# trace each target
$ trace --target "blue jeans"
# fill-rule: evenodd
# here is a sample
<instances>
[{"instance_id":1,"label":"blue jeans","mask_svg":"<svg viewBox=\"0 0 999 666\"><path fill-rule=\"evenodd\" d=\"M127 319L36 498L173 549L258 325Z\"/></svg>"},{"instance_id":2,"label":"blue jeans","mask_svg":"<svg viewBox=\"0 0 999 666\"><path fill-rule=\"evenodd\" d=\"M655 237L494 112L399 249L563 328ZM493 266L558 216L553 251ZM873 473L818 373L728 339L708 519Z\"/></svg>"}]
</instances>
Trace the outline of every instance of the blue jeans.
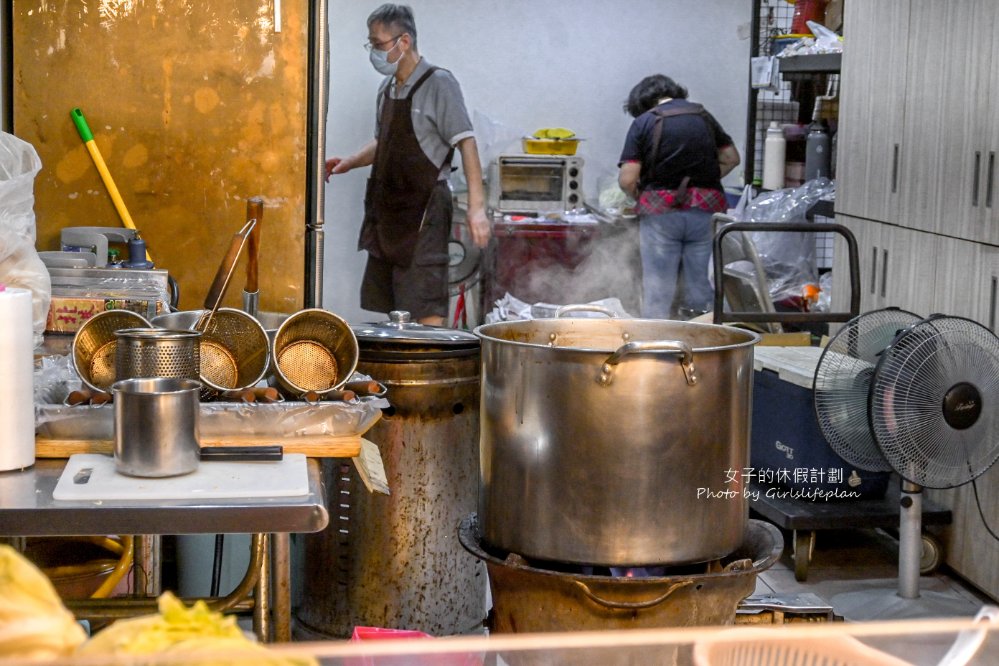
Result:
<instances>
[{"instance_id":1,"label":"blue jeans","mask_svg":"<svg viewBox=\"0 0 999 666\"><path fill-rule=\"evenodd\" d=\"M683 275L683 306L693 310L706 311L711 309L713 291L708 278L708 269L712 247L711 213L700 209L685 209L666 213L640 217L640 246L643 274L643 295L642 318L670 318L681 262Z\"/></svg>"}]
</instances>

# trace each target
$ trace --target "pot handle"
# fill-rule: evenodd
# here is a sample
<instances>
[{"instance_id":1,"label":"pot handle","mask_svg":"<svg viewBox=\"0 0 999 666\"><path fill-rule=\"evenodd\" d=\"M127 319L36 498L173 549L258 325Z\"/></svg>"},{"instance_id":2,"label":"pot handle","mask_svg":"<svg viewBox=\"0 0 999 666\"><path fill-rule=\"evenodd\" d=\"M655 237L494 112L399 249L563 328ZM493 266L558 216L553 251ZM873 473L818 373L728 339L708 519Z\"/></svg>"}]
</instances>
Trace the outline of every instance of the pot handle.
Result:
<instances>
[{"instance_id":1,"label":"pot handle","mask_svg":"<svg viewBox=\"0 0 999 666\"><path fill-rule=\"evenodd\" d=\"M693 362L693 351L690 345L684 341L674 340L663 340L665 341L631 342L622 345L602 363L600 375L597 380L600 385L607 386L612 383L614 366L621 362L630 354L634 354L650 352L668 352L681 355L680 364L687 382L691 387L697 383L697 378Z\"/></svg>"},{"instance_id":2,"label":"pot handle","mask_svg":"<svg viewBox=\"0 0 999 666\"><path fill-rule=\"evenodd\" d=\"M669 586L663 594L650 600L639 602L628 602L614 601L602 598L597 595L583 582L579 580L572 580L591 601L608 608L622 610L639 610L653 607L665 601L672 593L681 588L691 585L694 581L690 580L680 581Z\"/></svg>"},{"instance_id":3,"label":"pot handle","mask_svg":"<svg viewBox=\"0 0 999 666\"><path fill-rule=\"evenodd\" d=\"M617 318L617 314L612 310L602 306L591 304L571 304L558 307L555 313L555 318L560 318L564 315L573 312L595 312L604 314L610 318Z\"/></svg>"}]
</instances>

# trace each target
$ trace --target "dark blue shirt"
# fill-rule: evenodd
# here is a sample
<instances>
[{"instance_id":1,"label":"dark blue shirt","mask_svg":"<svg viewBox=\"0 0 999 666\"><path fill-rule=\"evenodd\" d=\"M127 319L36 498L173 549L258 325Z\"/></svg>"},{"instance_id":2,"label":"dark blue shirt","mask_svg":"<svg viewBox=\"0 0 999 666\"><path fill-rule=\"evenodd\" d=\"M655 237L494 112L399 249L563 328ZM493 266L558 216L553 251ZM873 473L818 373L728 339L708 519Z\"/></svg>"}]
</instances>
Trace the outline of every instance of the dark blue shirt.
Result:
<instances>
[{"instance_id":1,"label":"dark blue shirt","mask_svg":"<svg viewBox=\"0 0 999 666\"><path fill-rule=\"evenodd\" d=\"M718 150L733 143L732 139L709 112L666 117L661 120L663 124L655 164L651 164L653 128L657 117L651 110L635 118L627 134L620 162L636 161L641 163L640 189L677 189L684 177L690 176L689 186L722 190ZM688 100L671 100L655 107L662 110L694 107Z\"/></svg>"}]
</instances>

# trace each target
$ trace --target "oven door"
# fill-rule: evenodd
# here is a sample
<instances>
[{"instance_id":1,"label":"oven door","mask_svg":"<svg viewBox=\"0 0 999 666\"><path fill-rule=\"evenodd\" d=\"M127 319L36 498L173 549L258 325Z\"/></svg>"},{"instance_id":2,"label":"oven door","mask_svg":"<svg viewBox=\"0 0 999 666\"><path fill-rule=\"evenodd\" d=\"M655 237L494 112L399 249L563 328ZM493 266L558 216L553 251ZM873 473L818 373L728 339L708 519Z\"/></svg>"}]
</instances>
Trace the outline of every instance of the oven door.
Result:
<instances>
[{"instance_id":1,"label":"oven door","mask_svg":"<svg viewBox=\"0 0 999 666\"><path fill-rule=\"evenodd\" d=\"M510 157L500 157L498 166L500 190L496 208L501 213L512 213L561 212L565 209L564 196L566 185L566 161L556 158L545 159Z\"/></svg>"}]
</instances>

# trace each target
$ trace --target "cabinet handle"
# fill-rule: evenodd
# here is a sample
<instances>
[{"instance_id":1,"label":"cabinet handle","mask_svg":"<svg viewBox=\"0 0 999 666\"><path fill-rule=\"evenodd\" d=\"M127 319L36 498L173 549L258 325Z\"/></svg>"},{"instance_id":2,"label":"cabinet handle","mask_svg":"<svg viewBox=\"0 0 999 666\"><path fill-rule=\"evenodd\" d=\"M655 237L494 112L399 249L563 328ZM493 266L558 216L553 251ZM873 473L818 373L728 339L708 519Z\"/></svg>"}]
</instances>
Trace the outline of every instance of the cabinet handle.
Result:
<instances>
[{"instance_id":1,"label":"cabinet handle","mask_svg":"<svg viewBox=\"0 0 999 666\"><path fill-rule=\"evenodd\" d=\"M899 157L899 143L894 144L892 169L891 178L891 192L896 194L897 190Z\"/></svg>"},{"instance_id":2,"label":"cabinet handle","mask_svg":"<svg viewBox=\"0 0 999 666\"><path fill-rule=\"evenodd\" d=\"M993 200L993 185L995 166L995 152L991 151L990 150L987 170L986 193L986 207L991 209Z\"/></svg>"},{"instance_id":3,"label":"cabinet handle","mask_svg":"<svg viewBox=\"0 0 999 666\"><path fill-rule=\"evenodd\" d=\"M870 286L870 292L872 295L876 294L877 272L877 266L878 248L873 246L872 251L872 264Z\"/></svg>"},{"instance_id":4,"label":"cabinet handle","mask_svg":"<svg viewBox=\"0 0 999 666\"><path fill-rule=\"evenodd\" d=\"M882 259L882 273L881 292L880 294L882 298L886 298L886 284L888 268L888 250L884 248Z\"/></svg>"},{"instance_id":5,"label":"cabinet handle","mask_svg":"<svg viewBox=\"0 0 999 666\"><path fill-rule=\"evenodd\" d=\"M981 152L976 150L975 155L973 175L972 207L978 207L979 191L979 182L981 167L980 163L981 161Z\"/></svg>"},{"instance_id":6,"label":"cabinet handle","mask_svg":"<svg viewBox=\"0 0 999 666\"><path fill-rule=\"evenodd\" d=\"M994 275L991 279L991 288L988 321L990 330L996 333L997 296L997 292L999 292L999 279Z\"/></svg>"}]
</instances>

